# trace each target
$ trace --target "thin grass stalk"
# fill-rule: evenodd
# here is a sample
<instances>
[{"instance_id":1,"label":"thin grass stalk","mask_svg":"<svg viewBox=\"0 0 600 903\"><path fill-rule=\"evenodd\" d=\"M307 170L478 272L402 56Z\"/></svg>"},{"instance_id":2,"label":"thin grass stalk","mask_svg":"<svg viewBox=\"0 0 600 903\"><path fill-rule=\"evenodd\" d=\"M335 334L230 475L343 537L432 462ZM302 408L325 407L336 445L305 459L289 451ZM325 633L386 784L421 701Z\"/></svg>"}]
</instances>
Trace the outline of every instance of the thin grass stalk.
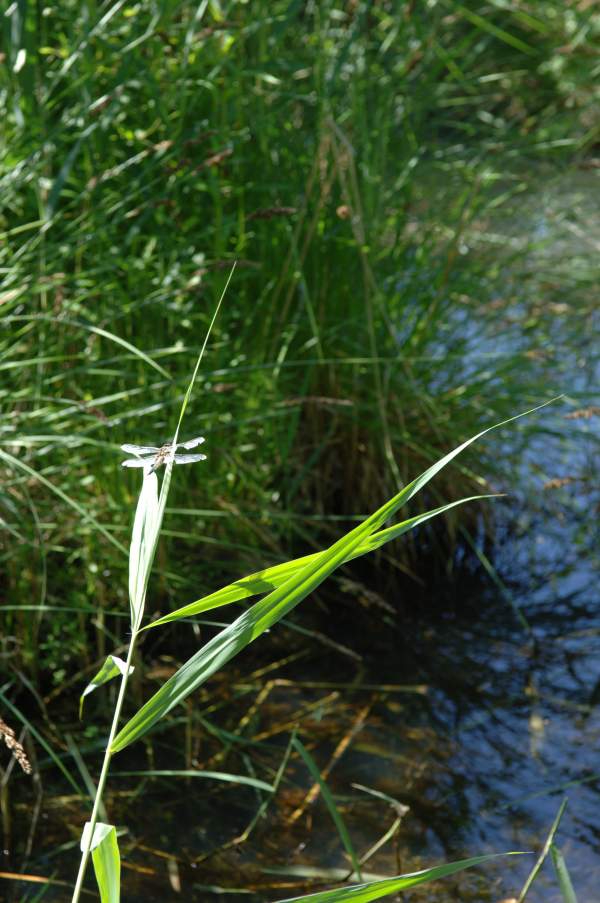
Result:
<instances>
[{"instance_id":1,"label":"thin grass stalk","mask_svg":"<svg viewBox=\"0 0 600 903\"><path fill-rule=\"evenodd\" d=\"M171 480L175 449L180 428L212 330L235 268L234 263L222 292L203 342L195 367L181 406L173 441L173 453L167 462L159 500L156 496L157 479L155 474L144 474L134 525L130 555L131 638L100 774L90 821L90 829L84 842L80 863L71 903L78 903L82 889L99 813L102 805L102 798L113 753L112 746L116 735L128 681L131 671L131 664L144 611L147 588L154 559ZM141 535L136 541L136 531L138 523L141 534L148 529L148 543ZM135 567L133 584L131 578L131 567Z\"/></svg>"},{"instance_id":2,"label":"thin grass stalk","mask_svg":"<svg viewBox=\"0 0 600 903\"><path fill-rule=\"evenodd\" d=\"M71 903L78 903L82 888L96 825L112 756L111 746L117 731L119 721L128 681L130 674L130 668L139 631L135 630L132 634L126 661L126 667L123 673L110 731L106 747L101 771L97 787L90 823L90 828L82 854Z\"/></svg>"}]
</instances>

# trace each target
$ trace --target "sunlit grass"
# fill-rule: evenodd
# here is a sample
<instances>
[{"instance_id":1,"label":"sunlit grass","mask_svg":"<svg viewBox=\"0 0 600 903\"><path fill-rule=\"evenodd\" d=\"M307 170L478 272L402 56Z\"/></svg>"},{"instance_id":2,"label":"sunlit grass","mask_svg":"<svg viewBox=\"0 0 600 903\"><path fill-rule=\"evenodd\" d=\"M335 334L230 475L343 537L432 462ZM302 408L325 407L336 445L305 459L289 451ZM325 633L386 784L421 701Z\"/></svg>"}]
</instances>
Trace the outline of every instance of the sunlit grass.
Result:
<instances>
[{"instance_id":1,"label":"sunlit grass","mask_svg":"<svg viewBox=\"0 0 600 903\"><path fill-rule=\"evenodd\" d=\"M580 164L597 142L598 85L590 75L599 18L593 4L498 2L409 4L401 16L381 4L285 3L240 3L84 4L70 0L41 9L17 2L0 19L6 57L0 70L0 304L5 328L0 335L0 522L5 540L0 551L7 602L2 611L3 653L11 675L1 697L78 795L83 792L55 745L13 701L33 686L51 700L85 684L124 636L130 511L137 500L137 476L118 471L120 443L165 441L184 395L197 350L234 261L239 263L187 421L207 437L208 461L172 490L149 615L168 613L162 623L275 589L308 560L286 564L290 555L314 556L443 454L487 424L564 390L573 410L590 403L595 335L596 248L586 220L564 200L560 211L578 244L560 248L531 229L541 214L522 216L528 195L574 158ZM546 440L563 430L546 418L516 431L504 449L480 443L414 502L413 526L431 509L513 485L520 450L537 442L542 483L558 476L545 466ZM492 527L479 506L452 511L378 557L377 575L418 575L424 561L450 580L455 545ZM257 548L267 568L212 594L209 589L257 567ZM579 349L575 379L571 380L572 348ZM544 218L552 206L539 200Z\"/></svg>"},{"instance_id":2,"label":"sunlit grass","mask_svg":"<svg viewBox=\"0 0 600 903\"><path fill-rule=\"evenodd\" d=\"M151 462L142 468L142 484L136 508L129 554L130 637L125 662L111 654L81 696L79 708L88 692L116 678L121 678L97 787L88 781L95 792L92 813L82 832L81 857L71 903L78 903L83 890L87 864L91 854L102 903L117 903L120 898L120 856L115 826L99 820L104 811L103 795L109 776L112 757L147 734L164 718L248 646L284 618L338 568L356 556L375 549L421 523L454 507L452 502L420 518L410 518L393 527L382 529L389 520L465 449L496 427L488 427L450 452L409 483L364 521L320 553L240 581L243 586L241 596L233 585L175 613L179 619L246 596L267 593L207 642L165 682L155 694L118 730L128 683L133 672L134 653L144 618L147 592L171 482L177 439L209 336L220 306L220 301L208 331L190 383L184 397L172 443L173 454L166 458L165 471L159 495L157 474ZM424 883L484 861L490 857L479 857L473 860L436 867L417 876L405 876L381 883L371 882L365 887L343 889L317 897L324 899L375 899L416 883ZM352 864L352 875L362 882L361 867L343 819L309 752L297 738L292 738L291 747L300 754L313 776L317 778L338 833Z\"/></svg>"},{"instance_id":3,"label":"sunlit grass","mask_svg":"<svg viewBox=\"0 0 600 903\"><path fill-rule=\"evenodd\" d=\"M522 303L515 285L531 239L501 250L489 220L528 188L527 177L507 170L506 160L526 152L537 161L587 145L594 90L585 74L585 40L571 56L562 51L574 21L581 33L593 25L593 10L570 10L549 0L533 15L517 5L506 14L494 3L413 9L403 17L361 4L344 13L325 1L304 14L288 3L234 4L221 16L218 6L169 1L155 15L147 5L90 10L75 1L48 8L39 19L32 8L17 3L3 19L8 60L0 76L6 110L0 157L1 300L5 330L0 339L3 475L0 515L12 539L3 555L8 578L44 604L61 604L63 562L70 572L68 593L82 604L90 592L108 608L120 603L127 528L122 513L131 502L134 483L118 475L117 450L121 442L161 442L183 395L192 360L233 260L238 260L235 285L219 324L212 361L192 406L190 423L207 437L213 453L184 496L176 488L172 505L191 511L185 522L201 540L216 577L231 565L216 549L232 549L252 562L252 549L268 540L275 557L334 536L336 516L357 517L486 422L563 390L551 351L536 359L545 311L514 340L496 347L513 302ZM481 450L463 460L427 502L427 507L485 489L482 473L505 485L511 465ZM458 536L456 519L448 517L444 534L430 533L432 556L445 563ZM36 668L35 631L13 613L6 627L19 626L26 666ZM104 650L101 625L93 641L80 634L77 651L90 661ZM410 572L422 558L408 542L395 566ZM194 564L169 577L169 585L195 579ZM170 542L172 555L184 556L182 529ZM61 668L49 648L42 658L56 674ZM565 126L568 108L578 127L574 136Z\"/></svg>"}]
</instances>

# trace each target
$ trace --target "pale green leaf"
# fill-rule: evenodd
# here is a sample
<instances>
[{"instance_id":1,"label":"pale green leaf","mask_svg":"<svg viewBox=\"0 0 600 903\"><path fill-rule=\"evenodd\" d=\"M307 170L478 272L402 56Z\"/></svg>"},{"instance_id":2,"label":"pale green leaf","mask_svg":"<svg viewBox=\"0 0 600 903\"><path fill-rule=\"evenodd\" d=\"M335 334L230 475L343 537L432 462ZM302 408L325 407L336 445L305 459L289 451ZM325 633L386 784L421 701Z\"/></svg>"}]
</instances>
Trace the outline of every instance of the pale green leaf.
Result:
<instances>
[{"instance_id":1,"label":"pale green leaf","mask_svg":"<svg viewBox=\"0 0 600 903\"><path fill-rule=\"evenodd\" d=\"M269 591L281 585L305 565L316 560L321 553L315 553L259 571L240 579L229 585L198 600L169 613L145 626L142 630L147 630L167 623L186 618ZM479 495L462 499L417 515L398 524L372 534L347 560L351 560L375 550L387 542L400 536L421 524L455 507L471 501L499 497L496 495Z\"/></svg>"},{"instance_id":2,"label":"pale green leaf","mask_svg":"<svg viewBox=\"0 0 600 903\"><path fill-rule=\"evenodd\" d=\"M111 654L106 659L103 665L84 690L80 697L79 716L81 720L83 707L84 698L100 686L108 682L114 678L125 673L127 667L125 661L118 657ZM130 675L134 669L132 665L129 670Z\"/></svg>"},{"instance_id":3,"label":"pale green leaf","mask_svg":"<svg viewBox=\"0 0 600 903\"><path fill-rule=\"evenodd\" d=\"M160 526L158 491L158 481L156 473L148 473L145 469L133 526L129 562L129 591L132 633L138 629L142 619L147 588Z\"/></svg>"},{"instance_id":4,"label":"pale green leaf","mask_svg":"<svg viewBox=\"0 0 600 903\"><path fill-rule=\"evenodd\" d=\"M191 769L181 770L163 770L146 770L113 772L112 777L138 776L147 777L178 777L213 780L221 782L238 784L251 787L273 793L275 788L271 785L259 779L247 776L221 772L207 771Z\"/></svg>"},{"instance_id":5,"label":"pale green leaf","mask_svg":"<svg viewBox=\"0 0 600 903\"><path fill-rule=\"evenodd\" d=\"M348 901L355 903L367 903L421 884L428 883L494 859L501 855L521 855L518 853L484 855L454 862L401 876L355 885L294 898L288 898L280 903L299 903L299 901L309 901L309 903L344 903Z\"/></svg>"},{"instance_id":6,"label":"pale green leaf","mask_svg":"<svg viewBox=\"0 0 600 903\"><path fill-rule=\"evenodd\" d=\"M239 652L287 614L318 586L341 564L348 559L404 504L408 501L465 448L477 439L503 423L484 430L449 453L429 468L364 521L328 549L313 558L279 586L226 627L185 663L129 721L120 731L111 745L111 752L119 751L143 735L157 722ZM504 422L512 422L523 414Z\"/></svg>"},{"instance_id":7,"label":"pale green leaf","mask_svg":"<svg viewBox=\"0 0 600 903\"><path fill-rule=\"evenodd\" d=\"M115 826L98 822L95 826L90 848L96 877L100 894L101 903L120 903L120 857ZM91 826L89 822L85 825L81 840L81 847L82 853L87 848Z\"/></svg>"},{"instance_id":8,"label":"pale green leaf","mask_svg":"<svg viewBox=\"0 0 600 903\"><path fill-rule=\"evenodd\" d=\"M305 763L311 775L320 788L321 794L338 832L343 845L349 857L358 880L362 880L361 867L345 823L326 782L324 781L314 760L306 748L296 736L292 740L292 746L298 751Z\"/></svg>"},{"instance_id":9,"label":"pale green leaf","mask_svg":"<svg viewBox=\"0 0 600 903\"><path fill-rule=\"evenodd\" d=\"M565 860L560 850L552 843L550 848L554 866L564 903L577 903L577 899L575 893L566 864Z\"/></svg>"}]
</instances>

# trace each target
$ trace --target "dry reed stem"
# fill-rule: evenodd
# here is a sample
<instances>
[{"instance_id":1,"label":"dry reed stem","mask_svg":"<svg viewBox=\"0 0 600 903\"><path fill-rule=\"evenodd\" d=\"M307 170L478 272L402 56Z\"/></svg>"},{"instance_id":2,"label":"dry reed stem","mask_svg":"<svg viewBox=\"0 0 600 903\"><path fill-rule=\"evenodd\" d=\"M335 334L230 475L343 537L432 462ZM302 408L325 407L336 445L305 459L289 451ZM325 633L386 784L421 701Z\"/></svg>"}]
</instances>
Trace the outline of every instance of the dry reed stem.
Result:
<instances>
[{"instance_id":1,"label":"dry reed stem","mask_svg":"<svg viewBox=\"0 0 600 903\"><path fill-rule=\"evenodd\" d=\"M22 744L17 740L14 730L11 728L0 718L0 734L3 738L6 745L24 772L27 774L32 774L32 768Z\"/></svg>"}]
</instances>

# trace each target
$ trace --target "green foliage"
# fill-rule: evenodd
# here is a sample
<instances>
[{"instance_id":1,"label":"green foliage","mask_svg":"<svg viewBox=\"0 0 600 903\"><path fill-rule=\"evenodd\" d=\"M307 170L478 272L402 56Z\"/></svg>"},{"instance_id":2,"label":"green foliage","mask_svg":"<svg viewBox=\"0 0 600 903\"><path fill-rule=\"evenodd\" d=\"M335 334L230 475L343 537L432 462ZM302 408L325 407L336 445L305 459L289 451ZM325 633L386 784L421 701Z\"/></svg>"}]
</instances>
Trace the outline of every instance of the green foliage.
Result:
<instances>
[{"instance_id":1,"label":"green foliage","mask_svg":"<svg viewBox=\"0 0 600 903\"><path fill-rule=\"evenodd\" d=\"M415 873L343 888L287 899L280 903L298 903L305 900L314 903L345 903L345 901L354 901L354 903L367 903L413 887L446 877L461 871L497 858L497 855L491 854L463 860L434 867ZM519 855L514 853L505 855Z\"/></svg>"},{"instance_id":2,"label":"green foliage","mask_svg":"<svg viewBox=\"0 0 600 903\"><path fill-rule=\"evenodd\" d=\"M427 486L430 480L434 477L471 444L502 423L482 431L451 451L411 482L363 522L338 540L328 549L315 556L309 556L300 567L289 568L285 581L276 581L275 588L262 599L245 611L207 643L184 664L125 725L110 744L111 753L120 751L139 738L242 650L288 614L343 563L353 558L394 514ZM388 530L384 541L388 541L407 528L406 523L400 525L404 530ZM148 478L145 474L140 497L140 507L147 496L144 486ZM376 549L381 543L381 537L377 537L371 546ZM134 638L138 627L133 625ZM217 595L227 593L228 587ZM437 513L443 513L445 509L441 508Z\"/></svg>"},{"instance_id":3,"label":"green foliage","mask_svg":"<svg viewBox=\"0 0 600 903\"><path fill-rule=\"evenodd\" d=\"M82 838L81 847L83 851L85 844L90 845L95 873L100 893L101 903L120 903L120 857L115 826L97 822L90 842L89 835L91 830L90 823L86 824Z\"/></svg>"},{"instance_id":4,"label":"green foliage","mask_svg":"<svg viewBox=\"0 0 600 903\"><path fill-rule=\"evenodd\" d=\"M563 898L564 903L577 903L577 899L567 867L564 857L558 847L552 844L550 850L557 879Z\"/></svg>"},{"instance_id":5,"label":"green foliage","mask_svg":"<svg viewBox=\"0 0 600 903\"><path fill-rule=\"evenodd\" d=\"M80 697L79 714L80 718L82 717L84 701L85 697L95 690L99 687L112 680L120 675L122 676L126 668L125 662L117 656L110 654L106 659L102 666L86 687ZM129 673L134 669L130 668Z\"/></svg>"},{"instance_id":6,"label":"green foliage","mask_svg":"<svg viewBox=\"0 0 600 903\"><path fill-rule=\"evenodd\" d=\"M485 239L489 213L524 185L505 168L517 151L537 161L588 145L594 133L595 82L587 76L598 29L596 12L547 0L532 13L526 4L487 2L412 4L399 16L392 4L268 3L214 5L178 0L103 7L67 0L43 9L17 2L2 19L7 59L0 76L4 112L0 151L0 292L5 330L0 340L2 483L0 514L12 538L3 558L9 582L22 582L23 601L60 605L59 583L67 566L71 598L95 598L102 608L124 608L125 518L135 484L117 473L121 442L161 442L233 260L239 264L190 420L207 436L208 463L173 504L188 516L170 551L187 567L173 567L166 594L197 577L187 544L192 530L219 574L225 565L212 546L248 555L268 532L275 559L286 549L332 536L328 518L365 511L489 419L561 390L551 353L543 363L531 357L541 341L536 328L495 358L477 343L494 340L504 321L486 305L503 293L523 303L503 268L519 272L519 253L490 254ZM482 490L482 471L504 478L509 469L481 452L466 459L422 509ZM82 636L88 663L103 655L104 633ZM25 660L35 661L36 633L20 625ZM455 540L457 523L449 517L446 532ZM407 543L403 556L416 561L415 549Z\"/></svg>"},{"instance_id":7,"label":"green foliage","mask_svg":"<svg viewBox=\"0 0 600 903\"><path fill-rule=\"evenodd\" d=\"M145 468L133 526L130 553L129 581L131 605L131 635L126 663L111 656L91 685L111 679L116 669L121 675L121 685L115 706L90 820L84 829L81 846L82 854L71 903L78 903L84 882L88 858L91 851L102 894L119 890L119 878L107 880L106 871L111 863L114 871L114 849L104 856L96 850L97 834L108 827L98 822L103 806L103 795L113 755L144 735L176 706L247 646L285 616L314 590L339 566L354 557L371 538L373 548L394 537L399 530L384 531L387 537L383 540L378 531L399 509L416 495L459 454L495 427L491 426L482 431L447 454L410 483L367 519L320 554L308 557L300 564L291 561L286 580L276 581L272 590L212 639L168 680L117 733L118 726L142 618L146 593L172 476L173 457L167 459L160 497L156 473ZM333 819L359 879L361 875L360 865L344 822L328 789L321 786ZM176 442L211 330L218 312L217 306L182 403L173 442ZM299 752L313 774L319 775L315 763L301 742L293 737L290 746ZM244 582L256 588L256 580L251 577ZM401 525L407 530L409 521ZM413 518L409 526L416 526Z\"/></svg>"}]
</instances>

